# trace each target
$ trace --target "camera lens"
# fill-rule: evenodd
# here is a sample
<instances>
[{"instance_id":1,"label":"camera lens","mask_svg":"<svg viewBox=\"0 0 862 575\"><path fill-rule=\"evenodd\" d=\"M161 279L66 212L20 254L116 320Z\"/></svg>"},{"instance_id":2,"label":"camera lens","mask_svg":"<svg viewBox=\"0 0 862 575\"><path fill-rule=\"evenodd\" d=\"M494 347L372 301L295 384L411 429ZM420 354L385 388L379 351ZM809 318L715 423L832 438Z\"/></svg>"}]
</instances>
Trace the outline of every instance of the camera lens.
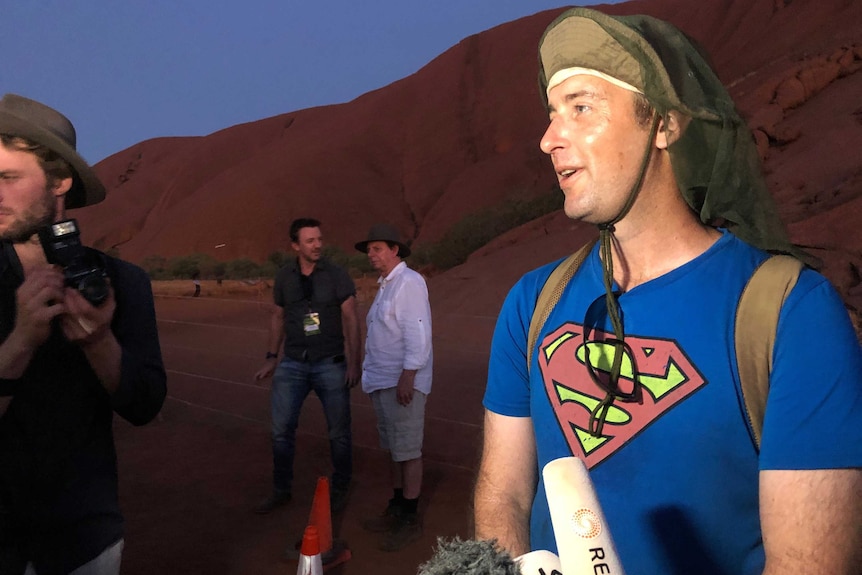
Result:
<instances>
[{"instance_id":1,"label":"camera lens","mask_svg":"<svg viewBox=\"0 0 862 575\"><path fill-rule=\"evenodd\" d=\"M77 289L86 300L93 306L97 306L104 302L108 296L108 286L103 276L96 273L92 273L81 278L77 285Z\"/></svg>"}]
</instances>

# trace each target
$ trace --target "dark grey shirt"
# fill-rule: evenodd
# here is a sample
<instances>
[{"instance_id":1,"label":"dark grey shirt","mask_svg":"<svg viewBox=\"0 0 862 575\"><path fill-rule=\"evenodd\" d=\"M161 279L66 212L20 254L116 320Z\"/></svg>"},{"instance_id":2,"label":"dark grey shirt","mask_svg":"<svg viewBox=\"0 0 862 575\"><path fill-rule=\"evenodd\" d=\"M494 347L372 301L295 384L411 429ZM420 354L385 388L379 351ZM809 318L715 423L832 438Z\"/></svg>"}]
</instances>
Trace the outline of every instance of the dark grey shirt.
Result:
<instances>
[{"instance_id":1,"label":"dark grey shirt","mask_svg":"<svg viewBox=\"0 0 862 575\"><path fill-rule=\"evenodd\" d=\"M284 330L285 334L284 351L285 356L300 361L313 361L344 354L344 341L341 310L342 303L356 293L353 281L343 268L324 259L319 260L310 276L303 278L298 262L295 258L277 272L273 291L275 304L284 309ZM306 326L309 321L317 322L318 326Z\"/></svg>"}]
</instances>

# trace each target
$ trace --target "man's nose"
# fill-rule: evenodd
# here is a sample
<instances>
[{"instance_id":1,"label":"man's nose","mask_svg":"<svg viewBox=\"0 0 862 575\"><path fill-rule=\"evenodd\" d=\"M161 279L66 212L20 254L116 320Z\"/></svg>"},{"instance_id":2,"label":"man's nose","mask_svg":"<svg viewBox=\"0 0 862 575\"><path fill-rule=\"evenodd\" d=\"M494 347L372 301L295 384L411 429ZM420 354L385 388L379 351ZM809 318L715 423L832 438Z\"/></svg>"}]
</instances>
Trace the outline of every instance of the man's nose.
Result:
<instances>
[{"instance_id":1,"label":"man's nose","mask_svg":"<svg viewBox=\"0 0 862 575\"><path fill-rule=\"evenodd\" d=\"M551 120L547 128L540 141L540 149L545 153L550 155L555 150L564 146L565 142L563 135L562 123L558 120Z\"/></svg>"}]
</instances>

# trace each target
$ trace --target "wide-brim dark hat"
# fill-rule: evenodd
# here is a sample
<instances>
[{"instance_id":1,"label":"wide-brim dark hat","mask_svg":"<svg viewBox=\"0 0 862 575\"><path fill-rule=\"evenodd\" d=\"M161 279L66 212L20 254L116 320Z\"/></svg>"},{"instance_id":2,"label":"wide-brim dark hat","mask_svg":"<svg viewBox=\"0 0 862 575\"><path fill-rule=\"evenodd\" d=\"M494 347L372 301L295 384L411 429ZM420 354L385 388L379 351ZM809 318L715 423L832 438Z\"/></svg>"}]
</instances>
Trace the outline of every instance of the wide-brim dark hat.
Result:
<instances>
[{"instance_id":1,"label":"wide-brim dark hat","mask_svg":"<svg viewBox=\"0 0 862 575\"><path fill-rule=\"evenodd\" d=\"M89 165L76 151L76 133L73 125L64 115L41 103L15 94L5 94L0 102L0 133L11 136L17 136L46 147L57 153L71 166L73 173L73 183L65 198L65 208L76 208L95 204L105 199L105 188Z\"/></svg>"},{"instance_id":2,"label":"wide-brim dark hat","mask_svg":"<svg viewBox=\"0 0 862 575\"><path fill-rule=\"evenodd\" d=\"M402 258L408 257L411 253L409 246L402 242L398 230L389 224L376 224L370 229L366 240L356 243L354 248L363 253L367 253L367 248L369 243L375 241L380 241L391 242L397 244L399 248L398 255Z\"/></svg>"}]
</instances>

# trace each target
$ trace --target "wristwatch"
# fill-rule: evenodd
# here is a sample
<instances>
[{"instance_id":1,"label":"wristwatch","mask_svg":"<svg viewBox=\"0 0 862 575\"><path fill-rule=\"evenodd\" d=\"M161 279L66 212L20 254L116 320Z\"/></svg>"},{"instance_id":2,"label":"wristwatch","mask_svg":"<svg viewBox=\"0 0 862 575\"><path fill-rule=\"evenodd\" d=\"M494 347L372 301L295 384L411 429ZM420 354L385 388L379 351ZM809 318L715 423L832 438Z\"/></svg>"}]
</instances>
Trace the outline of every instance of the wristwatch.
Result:
<instances>
[{"instance_id":1,"label":"wristwatch","mask_svg":"<svg viewBox=\"0 0 862 575\"><path fill-rule=\"evenodd\" d=\"M266 354L266 358L267 360L277 358L279 354L271 352L267 352Z\"/></svg>"}]
</instances>

